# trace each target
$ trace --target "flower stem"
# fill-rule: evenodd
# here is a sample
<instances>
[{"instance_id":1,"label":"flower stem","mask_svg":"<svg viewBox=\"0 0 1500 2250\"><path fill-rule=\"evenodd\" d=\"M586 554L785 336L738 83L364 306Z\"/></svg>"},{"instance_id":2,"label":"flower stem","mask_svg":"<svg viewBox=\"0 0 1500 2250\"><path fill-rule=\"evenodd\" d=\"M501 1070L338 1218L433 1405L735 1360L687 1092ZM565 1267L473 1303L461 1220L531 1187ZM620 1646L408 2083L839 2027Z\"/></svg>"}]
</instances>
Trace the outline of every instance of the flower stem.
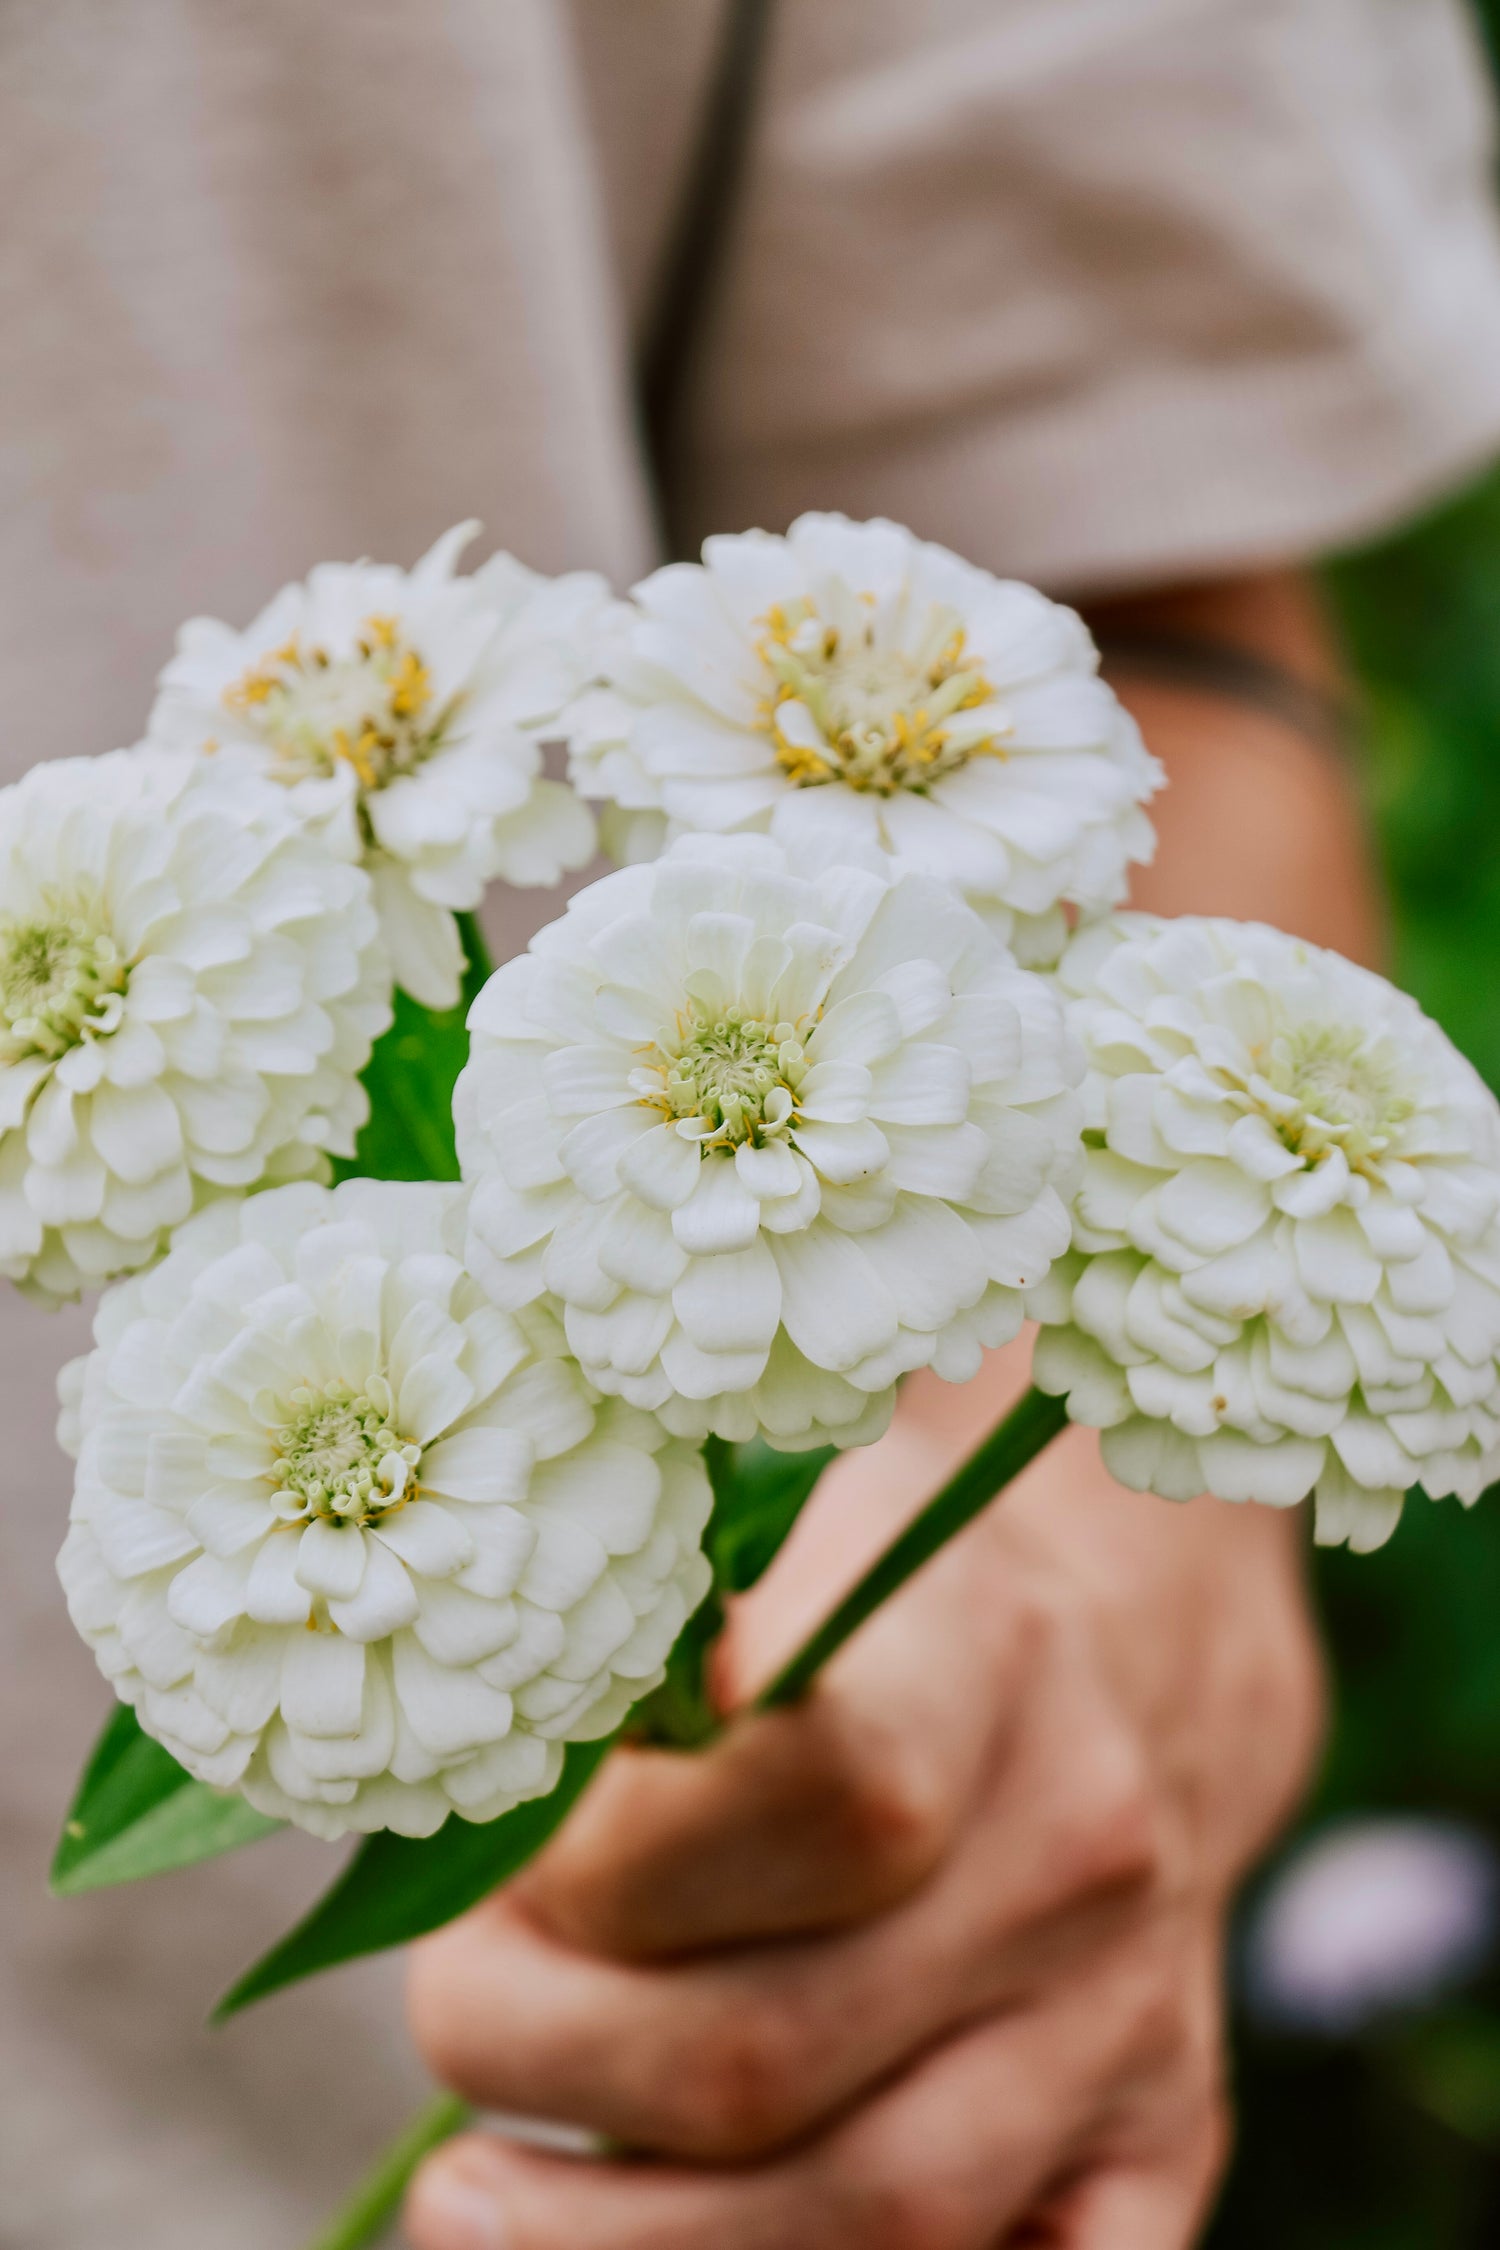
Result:
<instances>
[{"instance_id":1,"label":"flower stem","mask_svg":"<svg viewBox=\"0 0 1500 2250\"><path fill-rule=\"evenodd\" d=\"M1031 1388L933 1499L885 1551L757 1699L757 1709L776 1708L798 1700L822 1666L865 1621L1041 1453L1066 1424L1065 1404ZM424 2155L470 2121L470 2108L452 2096L440 2096L393 2142L324 2233L307 2250L361 2250L376 2239L397 2210L406 2185ZM694 1638L680 1670L643 1708L653 1741L693 1748L712 1739L723 1727L707 1703L702 1684L702 1661L712 1633ZM716 1621L722 1613L714 1601L704 1608Z\"/></svg>"},{"instance_id":2,"label":"flower stem","mask_svg":"<svg viewBox=\"0 0 1500 2250\"><path fill-rule=\"evenodd\" d=\"M307 2246L307 2250L358 2250L379 2239L396 2215L409 2180L424 2156L469 2123L474 2113L467 2103L445 2092L428 2103L397 2138L389 2144L325 2229Z\"/></svg>"},{"instance_id":3,"label":"flower stem","mask_svg":"<svg viewBox=\"0 0 1500 2250\"><path fill-rule=\"evenodd\" d=\"M1064 1402L1031 1388L925 1508L889 1546L757 1698L757 1709L772 1709L797 1701L820 1669L860 1625L963 1528L1059 1434L1067 1420Z\"/></svg>"},{"instance_id":4,"label":"flower stem","mask_svg":"<svg viewBox=\"0 0 1500 2250\"><path fill-rule=\"evenodd\" d=\"M467 1005L493 972L493 966L478 915L472 912L459 912L456 917L459 936L466 963L463 981L463 1005Z\"/></svg>"}]
</instances>

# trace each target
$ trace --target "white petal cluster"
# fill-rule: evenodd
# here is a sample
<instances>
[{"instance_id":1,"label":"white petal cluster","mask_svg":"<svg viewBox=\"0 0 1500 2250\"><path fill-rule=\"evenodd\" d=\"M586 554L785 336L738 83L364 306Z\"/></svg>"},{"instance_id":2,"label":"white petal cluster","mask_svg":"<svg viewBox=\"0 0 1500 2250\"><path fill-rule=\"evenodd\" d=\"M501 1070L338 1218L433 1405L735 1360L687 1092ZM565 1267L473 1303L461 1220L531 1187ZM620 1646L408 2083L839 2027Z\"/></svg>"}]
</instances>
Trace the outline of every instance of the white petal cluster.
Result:
<instances>
[{"instance_id":1,"label":"white petal cluster","mask_svg":"<svg viewBox=\"0 0 1500 2250\"><path fill-rule=\"evenodd\" d=\"M0 1272L45 1298L60 1299L152 1259L168 1229L213 1195L323 1171L326 1151L349 1156L369 1106L358 1076L391 1016L389 977L367 876L295 818L282 793L254 774L168 754L126 751L41 765L0 794Z\"/></svg>"},{"instance_id":2,"label":"white petal cluster","mask_svg":"<svg viewBox=\"0 0 1500 2250\"><path fill-rule=\"evenodd\" d=\"M548 581L501 552L469 578L454 575L458 555L479 527L468 522L447 533L411 571L373 563L325 564L281 591L244 632L202 617L183 626L149 723L149 738L167 747L245 755L288 789L301 816L345 831L369 865L397 981L423 1004L443 1009L457 1003L463 960L452 913L476 908L489 881L545 886L587 861L595 848L592 818L571 789L542 775L541 741L551 721L587 678L586 660L607 595L604 580L585 572Z\"/></svg>"},{"instance_id":3,"label":"white petal cluster","mask_svg":"<svg viewBox=\"0 0 1500 2250\"><path fill-rule=\"evenodd\" d=\"M1087 1056L1088 1155L1075 1209L1075 1247L1034 1302L1045 1322L1034 1371L1043 1389L1067 1393L1072 1418L1103 1429L1105 1460L1122 1483L1183 1499L1199 1492L1289 1506L1316 1492L1318 1540L1368 1550L1390 1535L1409 1487L1472 1502L1500 1472L1500 1108L1474 1072L1409 998L1346 960L1266 928L1223 921L1121 916L1075 940L1059 970Z\"/></svg>"},{"instance_id":4,"label":"white petal cluster","mask_svg":"<svg viewBox=\"0 0 1500 2250\"><path fill-rule=\"evenodd\" d=\"M198 1214L155 1270L118 1286L100 1304L94 1353L65 1372L63 1439L79 1458L71 1527L58 1564L72 1615L119 1694L190 1772L323 1836L380 1828L427 1835L452 1812L484 1821L556 1784L564 1741L604 1735L659 1677L667 1651L709 1581L699 1542L711 1500L701 1462L653 1418L590 1392L544 1311L519 1318L497 1311L440 1245L457 1189L351 1180L333 1191L300 1184Z\"/></svg>"},{"instance_id":5,"label":"white petal cluster","mask_svg":"<svg viewBox=\"0 0 1500 2250\"><path fill-rule=\"evenodd\" d=\"M1021 1294L1068 1244L1064 1202L1078 1163L1078 1063L1047 982L1019 968L950 887L927 877L843 867L806 877L768 837L682 838L661 860L606 876L491 979L470 1010L471 1056L454 1096L461 1164L473 1187L465 1261L501 1306L523 1306L548 1291L562 1304L569 1344L598 1388L658 1412L683 1436L767 1434L781 1445L864 1442L886 1424L900 1374L928 1363L954 1381L973 1374L982 1348L1010 1338L1022 1320Z\"/></svg>"},{"instance_id":6,"label":"white petal cluster","mask_svg":"<svg viewBox=\"0 0 1500 2250\"><path fill-rule=\"evenodd\" d=\"M793 847L811 839L827 858L853 857L877 846L899 866L953 881L1027 961L1055 960L1065 936L1064 902L1093 917L1125 897L1128 863L1150 859L1154 835L1142 807L1161 779L1130 718L1097 674L1097 652L1079 616L1020 583L1001 581L890 522L804 514L783 537L757 532L708 539L701 565L671 565L651 575L604 621L598 665L608 685L585 696L568 716L574 782L584 795L610 801L604 834L619 858L650 857L666 834L764 830Z\"/></svg>"}]
</instances>

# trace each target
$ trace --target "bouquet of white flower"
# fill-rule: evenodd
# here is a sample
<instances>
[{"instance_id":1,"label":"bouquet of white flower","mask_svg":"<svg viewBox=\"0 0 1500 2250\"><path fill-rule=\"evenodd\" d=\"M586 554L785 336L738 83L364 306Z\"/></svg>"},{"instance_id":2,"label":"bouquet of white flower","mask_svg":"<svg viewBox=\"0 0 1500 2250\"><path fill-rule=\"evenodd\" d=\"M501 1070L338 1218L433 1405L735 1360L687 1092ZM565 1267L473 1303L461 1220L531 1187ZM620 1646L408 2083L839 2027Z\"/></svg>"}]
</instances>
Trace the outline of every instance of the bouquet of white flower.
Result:
<instances>
[{"instance_id":1,"label":"bouquet of white flower","mask_svg":"<svg viewBox=\"0 0 1500 2250\"><path fill-rule=\"evenodd\" d=\"M61 1437L79 1466L60 1571L72 1616L120 1698L68 1815L52 1878L67 1893L184 1866L288 1823L361 1843L321 1903L219 2003L223 2015L292 1980L440 1926L526 1863L622 1736L692 1746L718 1731L704 1666L727 1601L767 1567L834 1451L878 1438L912 1369L962 1382L1034 1317L1036 1386L871 1569L760 1699L790 1701L846 1637L1073 1419L1100 1428L1112 1471L1132 1488L1287 1506L1315 1494L1318 1538L1377 1546L1412 1489L1471 1502L1500 1471L1500 1108L1439 1031L1378 977L1269 929L1118 913L1159 777L1074 614L885 524L806 516L785 537L722 537L617 602L586 574L546 583L505 555L460 578L463 525L413 569L323 565L242 633L203 619L186 626L140 747L39 768L0 800L0 1266L48 1302L103 1284L92 1353L63 1371ZM472 912L491 880L551 884L593 851L592 797L625 866L586 887L523 955L490 974ZM446 2099L414 2127L322 2240L348 2250L378 2232L419 2155L463 2114ZM546 741L569 744L572 787L541 775Z\"/></svg>"}]
</instances>

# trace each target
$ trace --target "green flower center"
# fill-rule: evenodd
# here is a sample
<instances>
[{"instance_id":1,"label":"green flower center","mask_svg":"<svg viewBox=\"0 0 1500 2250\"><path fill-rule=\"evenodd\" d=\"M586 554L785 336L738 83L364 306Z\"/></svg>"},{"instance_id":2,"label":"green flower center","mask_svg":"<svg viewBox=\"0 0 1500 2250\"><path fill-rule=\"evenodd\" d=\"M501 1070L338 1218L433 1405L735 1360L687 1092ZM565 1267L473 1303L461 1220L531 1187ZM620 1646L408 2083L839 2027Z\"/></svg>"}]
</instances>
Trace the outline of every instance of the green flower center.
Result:
<instances>
[{"instance_id":1,"label":"green flower center","mask_svg":"<svg viewBox=\"0 0 1500 2250\"><path fill-rule=\"evenodd\" d=\"M1280 1097L1274 1121L1289 1150L1312 1162L1337 1145L1353 1169L1370 1166L1388 1152L1393 1137L1414 1106L1406 1091L1407 1080L1393 1042L1344 1027L1302 1026L1276 1036L1262 1060L1263 1076Z\"/></svg>"},{"instance_id":2,"label":"green flower center","mask_svg":"<svg viewBox=\"0 0 1500 2250\"><path fill-rule=\"evenodd\" d=\"M104 924L101 902L93 891L81 890L68 898L46 893L43 914L35 919L0 915L0 1059L12 1063L32 1054L55 1059L87 1037L111 1033L120 1021L129 968Z\"/></svg>"},{"instance_id":3,"label":"green flower center","mask_svg":"<svg viewBox=\"0 0 1500 2250\"><path fill-rule=\"evenodd\" d=\"M388 1384L375 1377L362 1393L343 1383L300 1387L288 1398L289 1420L274 1432L277 1460L274 1474L280 1513L291 1518L318 1517L333 1521L371 1522L410 1497L421 1448L405 1440L393 1422L394 1407Z\"/></svg>"},{"instance_id":4,"label":"green flower center","mask_svg":"<svg viewBox=\"0 0 1500 2250\"><path fill-rule=\"evenodd\" d=\"M276 777L289 785L306 778L330 776L343 764L352 768L363 790L374 791L415 770L437 749L452 708L434 711L431 673L391 617L373 616L365 621L354 655L337 659L320 646L304 647L296 636L266 657L224 692L223 704L260 734L274 753Z\"/></svg>"},{"instance_id":5,"label":"green flower center","mask_svg":"<svg viewBox=\"0 0 1500 2250\"><path fill-rule=\"evenodd\" d=\"M661 1109L667 1121L701 1120L701 1148L732 1147L785 1136L794 1121L796 1095L809 1067L803 1040L812 1027L805 1021L768 1023L734 1009L711 1011L695 999L678 1018L676 1033L659 1038L650 1059L632 1080L645 1104Z\"/></svg>"},{"instance_id":6,"label":"green flower center","mask_svg":"<svg viewBox=\"0 0 1500 2250\"><path fill-rule=\"evenodd\" d=\"M873 597L862 597L843 622L827 621L806 598L768 611L758 650L775 682L762 723L774 742L778 762L796 785L808 788L834 782L888 797L902 790L921 791L978 755L1004 756L1000 732L954 724L959 716L991 701L993 691L982 666L966 659L966 631L957 610L933 604L925 627L910 647L878 641L872 616Z\"/></svg>"}]
</instances>

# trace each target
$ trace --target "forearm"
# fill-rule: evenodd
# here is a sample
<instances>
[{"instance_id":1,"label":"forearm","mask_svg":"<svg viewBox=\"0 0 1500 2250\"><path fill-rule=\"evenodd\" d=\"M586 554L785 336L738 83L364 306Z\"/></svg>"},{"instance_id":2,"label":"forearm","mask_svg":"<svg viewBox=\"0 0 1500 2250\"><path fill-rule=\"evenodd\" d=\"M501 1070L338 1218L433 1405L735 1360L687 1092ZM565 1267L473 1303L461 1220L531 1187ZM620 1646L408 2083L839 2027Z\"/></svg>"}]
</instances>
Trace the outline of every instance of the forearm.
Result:
<instances>
[{"instance_id":1,"label":"forearm","mask_svg":"<svg viewBox=\"0 0 1500 2250\"><path fill-rule=\"evenodd\" d=\"M1345 686L1337 649L1315 588L1307 575L1288 570L1097 609L1089 618L1106 649L1105 671L1166 769L1167 786L1150 808L1159 838L1155 863L1137 874L1131 903L1163 913L1206 913L1261 920L1360 960L1377 963L1384 949L1379 887L1351 764L1313 717L1318 699L1334 710ZM1229 687L1187 686L1130 649L1175 643L1245 650L1311 690L1307 719L1290 707L1280 715Z\"/></svg>"}]
</instances>

